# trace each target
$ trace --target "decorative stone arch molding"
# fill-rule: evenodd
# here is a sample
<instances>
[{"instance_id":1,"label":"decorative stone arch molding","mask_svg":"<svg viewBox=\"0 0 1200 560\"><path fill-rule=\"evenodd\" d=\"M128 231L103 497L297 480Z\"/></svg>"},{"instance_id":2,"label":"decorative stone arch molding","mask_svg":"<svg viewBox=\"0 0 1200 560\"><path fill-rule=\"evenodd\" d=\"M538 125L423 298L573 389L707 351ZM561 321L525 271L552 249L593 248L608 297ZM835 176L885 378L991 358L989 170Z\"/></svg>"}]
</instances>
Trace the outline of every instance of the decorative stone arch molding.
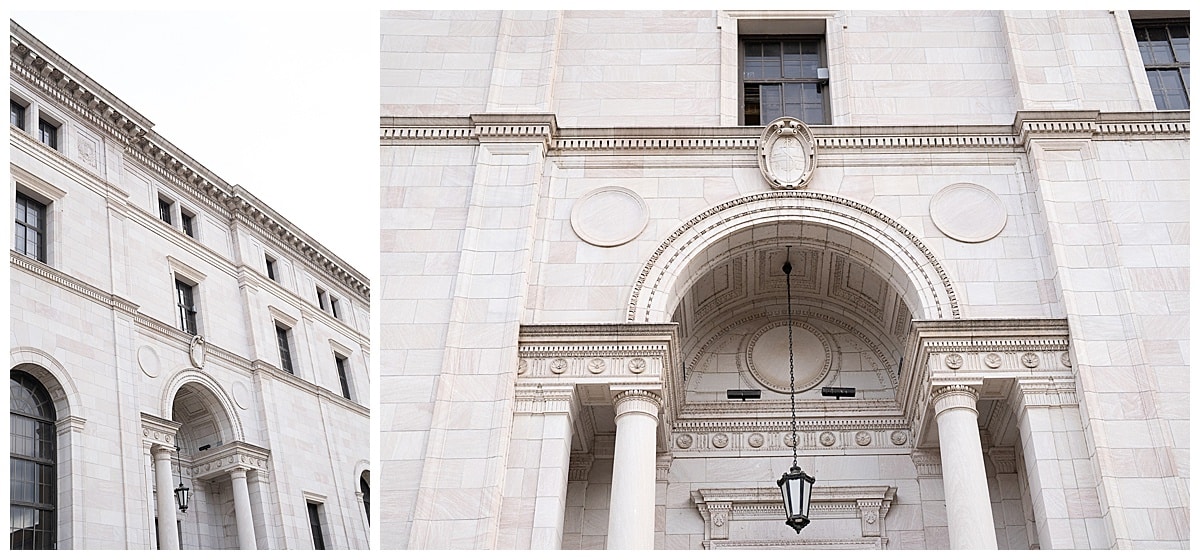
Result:
<instances>
[{"instance_id":1,"label":"decorative stone arch molding","mask_svg":"<svg viewBox=\"0 0 1200 560\"><path fill-rule=\"evenodd\" d=\"M61 422L70 418L78 418L77 414L82 410L79 394L64 366L50 354L40 349L29 347L17 347L10 350L10 369L15 369L28 373L38 380L48 391L55 406L56 418Z\"/></svg>"},{"instance_id":2,"label":"decorative stone arch molding","mask_svg":"<svg viewBox=\"0 0 1200 560\"><path fill-rule=\"evenodd\" d=\"M911 310L916 318L935 319L960 318L957 296L950 279L932 251L915 235L894 219L867 205L830 194L809 191L781 190L749 195L714 206L687 221L666 238L645 264L632 287L626 318L628 322L670 322L670 305L679 295L674 293L681 285L681 273L689 262L701 255L712 244L744 229L773 223L806 222L824 225L857 236L891 258L915 289L920 308Z\"/></svg>"},{"instance_id":3,"label":"decorative stone arch molding","mask_svg":"<svg viewBox=\"0 0 1200 560\"><path fill-rule=\"evenodd\" d=\"M219 410L212 411L221 423L221 428L226 441L245 441L245 435L242 423L236 412L236 406L230 395L214 380L202 371L186 369L174 375L164 387L160 404L159 415L163 418L172 418L174 401L180 389L188 383L194 383L206 389L219 405Z\"/></svg>"}]
</instances>

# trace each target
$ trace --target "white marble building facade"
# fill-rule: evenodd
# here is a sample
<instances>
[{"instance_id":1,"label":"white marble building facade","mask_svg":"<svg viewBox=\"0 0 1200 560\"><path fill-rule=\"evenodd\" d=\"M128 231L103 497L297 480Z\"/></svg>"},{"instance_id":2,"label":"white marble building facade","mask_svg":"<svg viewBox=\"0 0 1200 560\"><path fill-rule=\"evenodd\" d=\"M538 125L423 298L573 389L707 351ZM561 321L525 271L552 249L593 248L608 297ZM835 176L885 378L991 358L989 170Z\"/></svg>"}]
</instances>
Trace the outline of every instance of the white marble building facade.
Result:
<instances>
[{"instance_id":1,"label":"white marble building facade","mask_svg":"<svg viewBox=\"0 0 1200 560\"><path fill-rule=\"evenodd\" d=\"M15 238L10 251L10 403L12 426L11 548L106 549L368 549L370 484L369 281L240 185L230 185L159 135L151 122L14 22L10 24L10 201L15 201ZM182 484L192 490L189 508L180 512L173 489Z\"/></svg>"},{"instance_id":2,"label":"white marble building facade","mask_svg":"<svg viewBox=\"0 0 1200 560\"><path fill-rule=\"evenodd\" d=\"M381 546L394 549L714 549L723 548L1030 549L1167 549L1190 547L1188 288L1189 116L1186 91L1163 83L1187 67L1187 13L1104 11L1028 12L706 11L680 12L382 12L381 17ZM794 445L803 469L815 477L811 524L798 534L785 525L776 481L789 466ZM791 434L785 260L790 261L798 437ZM783 114L806 121L780 133L765 126ZM855 387L854 398L821 397L824 386ZM729 389L758 389L761 399L730 400Z\"/></svg>"}]
</instances>

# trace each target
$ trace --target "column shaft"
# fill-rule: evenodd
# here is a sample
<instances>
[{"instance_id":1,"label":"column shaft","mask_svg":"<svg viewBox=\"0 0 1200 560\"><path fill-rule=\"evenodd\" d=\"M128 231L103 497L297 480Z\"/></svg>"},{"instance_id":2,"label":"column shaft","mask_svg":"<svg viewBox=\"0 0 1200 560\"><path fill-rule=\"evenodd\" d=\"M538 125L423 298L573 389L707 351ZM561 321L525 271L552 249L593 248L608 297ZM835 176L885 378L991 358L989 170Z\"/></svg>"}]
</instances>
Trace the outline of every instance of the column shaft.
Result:
<instances>
[{"instance_id":1,"label":"column shaft","mask_svg":"<svg viewBox=\"0 0 1200 560\"><path fill-rule=\"evenodd\" d=\"M933 404L936 412L942 463L942 474L947 512L950 545L951 549L998 549L977 422L976 391L968 386L955 385L936 390L933 396Z\"/></svg>"},{"instance_id":2,"label":"column shaft","mask_svg":"<svg viewBox=\"0 0 1200 560\"><path fill-rule=\"evenodd\" d=\"M653 549L656 469L656 436L661 400L655 395L646 391L633 390L620 393L615 400L616 414L616 437L613 464L613 476L610 501L607 549Z\"/></svg>"},{"instance_id":3,"label":"column shaft","mask_svg":"<svg viewBox=\"0 0 1200 560\"><path fill-rule=\"evenodd\" d=\"M257 546L254 529L254 519L252 513L245 468L234 468L230 473L232 484L236 523L238 534L239 550L257 550Z\"/></svg>"},{"instance_id":4,"label":"column shaft","mask_svg":"<svg viewBox=\"0 0 1200 560\"><path fill-rule=\"evenodd\" d=\"M177 530L177 519L171 467L173 449L163 446L155 446L152 451L154 461L156 498L158 518L158 544L160 550L179 550L180 546Z\"/></svg>"}]
</instances>

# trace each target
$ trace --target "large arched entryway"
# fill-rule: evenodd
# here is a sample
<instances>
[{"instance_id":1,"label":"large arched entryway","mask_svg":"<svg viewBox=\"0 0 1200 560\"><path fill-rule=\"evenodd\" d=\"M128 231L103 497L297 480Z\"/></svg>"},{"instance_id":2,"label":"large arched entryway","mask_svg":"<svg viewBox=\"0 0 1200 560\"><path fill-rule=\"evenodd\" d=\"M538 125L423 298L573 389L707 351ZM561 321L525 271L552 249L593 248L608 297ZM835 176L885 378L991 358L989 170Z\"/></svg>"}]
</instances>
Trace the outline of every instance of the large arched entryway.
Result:
<instances>
[{"instance_id":1,"label":"large arched entryway","mask_svg":"<svg viewBox=\"0 0 1200 560\"><path fill-rule=\"evenodd\" d=\"M267 479L268 451L245 442L240 421L235 414L231 399L211 380L195 372L184 372L170 383L164 397L164 408L170 412L169 420L143 414L143 426L151 441L147 442L152 456L156 499L156 539L160 548L200 549L205 550L266 548L264 505L268 488ZM175 491L181 485L191 490L187 511L181 510ZM164 527L174 524L174 535L164 532Z\"/></svg>"}]
</instances>

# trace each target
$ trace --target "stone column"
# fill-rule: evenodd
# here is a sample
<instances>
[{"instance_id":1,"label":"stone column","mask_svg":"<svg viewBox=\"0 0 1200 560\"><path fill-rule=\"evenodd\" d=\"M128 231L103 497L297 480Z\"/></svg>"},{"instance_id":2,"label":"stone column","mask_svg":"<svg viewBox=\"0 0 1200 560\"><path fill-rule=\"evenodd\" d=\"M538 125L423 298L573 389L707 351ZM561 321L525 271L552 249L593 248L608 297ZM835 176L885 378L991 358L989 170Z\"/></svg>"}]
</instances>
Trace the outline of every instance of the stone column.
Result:
<instances>
[{"instance_id":1,"label":"stone column","mask_svg":"<svg viewBox=\"0 0 1200 560\"><path fill-rule=\"evenodd\" d=\"M948 385L933 391L932 401L937 421L942 462L942 472L951 549L997 549L994 525L983 459L982 447L978 429L976 402L979 395L974 388L964 385Z\"/></svg>"},{"instance_id":2,"label":"stone column","mask_svg":"<svg viewBox=\"0 0 1200 560\"><path fill-rule=\"evenodd\" d=\"M613 474L610 501L607 548L611 550L624 549L653 549L656 466L656 441L659 411L662 405L662 399L649 391L634 389L619 393L614 399L616 414L616 438L613 465Z\"/></svg>"},{"instance_id":3,"label":"stone column","mask_svg":"<svg viewBox=\"0 0 1200 560\"><path fill-rule=\"evenodd\" d=\"M238 536L239 550L257 550L255 532L247 479L247 469L243 467L235 467L230 472L234 502L235 514Z\"/></svg>"},{"instance_id":4,"label":"stone column","mask_svg":"<svg viewBox=\"0 0 1200 560\"><path fill-rule=\"evenodd\" d=\"M177 529L176 505L173 489L172 473L171 469L173 448L156 444L152 449L152 455L154 459L156 498L158 514L158 530L159 550L180 550Z\"/></svg>"}]
</instances>

